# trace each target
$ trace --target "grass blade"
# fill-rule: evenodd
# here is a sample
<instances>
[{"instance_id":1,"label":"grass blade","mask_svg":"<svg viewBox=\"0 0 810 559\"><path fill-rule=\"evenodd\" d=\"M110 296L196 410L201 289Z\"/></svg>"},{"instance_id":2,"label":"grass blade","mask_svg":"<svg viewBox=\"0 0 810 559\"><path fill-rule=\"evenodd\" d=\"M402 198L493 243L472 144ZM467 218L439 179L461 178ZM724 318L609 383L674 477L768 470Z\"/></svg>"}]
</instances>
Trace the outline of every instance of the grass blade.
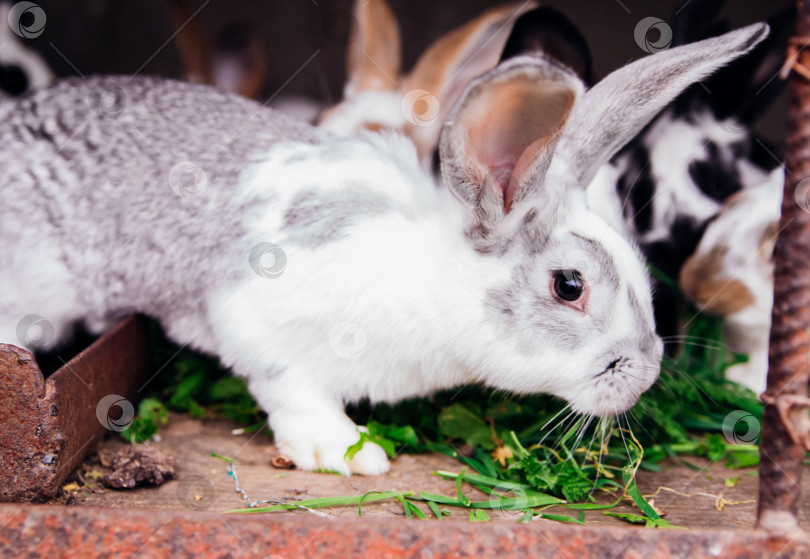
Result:
<instances>
[{"instance_id":1,"label":"grass blade","mask_svg":"<svg viewBox=\"0 0 810 559\"><path fill-rule=\"evenodd\" d=\"M369 502L413 496L413 492L382 492L377 494L368 493L363 495L343 496L320 498L298 501L294 503L272 505L265 507L245 508L226 511L226 513L259 513L285 511L297 509L304 507L313 509L340 506L358 505Z\"/></svg>"}]
</instances>

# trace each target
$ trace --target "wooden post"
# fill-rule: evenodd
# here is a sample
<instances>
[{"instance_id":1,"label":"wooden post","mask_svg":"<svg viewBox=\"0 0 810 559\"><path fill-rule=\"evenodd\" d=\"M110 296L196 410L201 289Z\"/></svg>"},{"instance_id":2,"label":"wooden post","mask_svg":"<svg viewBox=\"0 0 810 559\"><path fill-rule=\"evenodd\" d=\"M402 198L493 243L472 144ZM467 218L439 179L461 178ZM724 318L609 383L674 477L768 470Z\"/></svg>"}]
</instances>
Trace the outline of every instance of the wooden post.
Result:
<instances>
[{"instance_id":1,"label":"wooden post","mask_svg":"<svg viewBox=\"0 0 810 559\"><path fill-rule=\"evenodd\" d=\"M776 536L789 536L800 534L797 518L802 468L810 426L807 391L810 374L810 188L810 53L810 0L799 0L795 35L791 42L786 69L790 68L789 109L786 144L786 175L780 232L774 252L774 295L767 389L761 398L765 404L760 452L758 515L758 527Z\"/></svg>"}]
</instances>

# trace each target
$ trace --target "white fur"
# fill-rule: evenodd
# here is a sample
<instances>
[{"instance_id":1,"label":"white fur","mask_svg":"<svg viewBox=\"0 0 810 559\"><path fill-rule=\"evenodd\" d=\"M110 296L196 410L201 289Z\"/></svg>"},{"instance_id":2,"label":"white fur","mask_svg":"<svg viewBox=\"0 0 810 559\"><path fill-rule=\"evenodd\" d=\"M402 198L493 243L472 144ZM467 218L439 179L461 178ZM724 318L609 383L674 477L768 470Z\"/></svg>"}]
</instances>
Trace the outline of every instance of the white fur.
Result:
<instances>
[{"instance_id":1,"label":"white fur","mask_svg":"<svg viewBox=\"0 0 810 559\"><path fill-rule=\"evenodd\" d=\"M327 118L321 122L320 127L329 132L342 137L352 136L372 125L394 131L402 131L407 123L402 107L404 94L396 90L381 91L371 90L358 92L350 98L333 107Z\"/></svg>"}]
</instances>

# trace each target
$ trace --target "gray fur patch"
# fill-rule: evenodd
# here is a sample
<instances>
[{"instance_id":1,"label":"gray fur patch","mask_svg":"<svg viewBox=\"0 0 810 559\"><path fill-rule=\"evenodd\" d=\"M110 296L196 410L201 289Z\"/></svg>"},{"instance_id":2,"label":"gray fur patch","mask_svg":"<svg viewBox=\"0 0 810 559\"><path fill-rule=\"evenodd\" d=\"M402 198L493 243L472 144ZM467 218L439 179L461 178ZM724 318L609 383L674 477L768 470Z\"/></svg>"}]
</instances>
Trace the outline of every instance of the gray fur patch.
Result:
<instances>
[{"instance_id":1,"label":"gray fur patch","mask_svg":"<svg viewBox=\"0 0 810 559\"><path fill-rule=\"evenodd\" d=\"M60 246L65 268L81 282L54 286L52 292L37 294L44 299L73 288L74 306L83 307L96 323L135 310L162 320L164 325L194 323L189 339L206 324L206 299L228 281L237 281L246 274L249 242L244 224L271 211L275 182L268 176L268 189L244 198L240 195L241 178L275 146L287 142L319 143L321 131L244 98L201 85L146 77L113 76L62 80L50 88L0 105L0 162L6 172L0 176L3 206L0 212L0 236L5 246ZM19 252L0 256L0 269L26 274L14 260ZM115 106L93 104L101 91L119 92ZM190 178L199 179L198 188L188 188Z\"/></svg>"},{"instance_id":2,"label":"gray fur patch","mask_svg":"<svg viewBox=\"0 0 810 559\"><path fill-rule=\"evenodd\" d=\"M655 330L655 326L648 318L648 313L646 313L634 291L630 291L629 296L629 301L633 316L634 324L636 324L640 331L646 330L651 332Z\"/></svg>"},{"instance_id":3,"label":"gray fur patch","mask_svg":"<svg viewBox=\"0 0 810 559\"><path fill-rule=\"evenodd\" d=\"M499 288L490 290L487 294L486 302L492 311L492 318L496 320L518 340L518 349L526 354L533 354L550 345L566 351L574 351L586 345L593 336L593 324L598 328L605 327L606 321L596 316L591 323L579 323L570 321L572 310L552 297L545 282L537 283L534 265L530 263L524 263L515 267L509 284Z\"/></svg>"},{"instance_id":4,"label":"gray fur patch","mask_svg":"<svg viewBox=\"0 0 810 559\"><path fill-rule=\"evenodd\" d=\"M378 216L391 210L393 206L391 199L381 195L376 191L362 184L352 183L336 192L324 192L314 188L304 190L295 196L285 212L283 230L289 234L289 241L304 247L312 248L341 239L346 236L347 230L359 220Z\"/></svg>"},{"instance_id":5,"label":"gray fur patch","mask_svg":"<svg viewBox=\"0 0 810 559\"><path fill-rule=\"evenodd\" d=\"M599 269L600 283L604 281L614 292L618 292L620 285L620 275L613 259L603 246L596 241L586 238L574 233L573 236L577 238L581 247L594 258L598 271Z\"/></svg>"},{"instance_id":6,"label":"gray fur patch","mask_svg":"<svg viewBox=\"0 0 810 559\"><path fill-rule=\"evenodd\" d=\"M522 231L522 235L527 252L529 255L542 253L546 248L552 233L557 224L558 213L555 211L543 211L537 208L532 208L524 217L523 222L525 226Z\"/></svg>"}]
</instances>

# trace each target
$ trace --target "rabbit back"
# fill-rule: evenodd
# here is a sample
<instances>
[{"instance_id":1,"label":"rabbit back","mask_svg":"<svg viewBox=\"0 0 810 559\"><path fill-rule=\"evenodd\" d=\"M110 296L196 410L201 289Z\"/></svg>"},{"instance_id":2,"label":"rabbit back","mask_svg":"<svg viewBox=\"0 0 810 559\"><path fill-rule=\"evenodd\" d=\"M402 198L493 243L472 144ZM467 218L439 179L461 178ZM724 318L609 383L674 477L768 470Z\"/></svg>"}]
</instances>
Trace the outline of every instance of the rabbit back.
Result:
<instances>
[{"instance_id":1,"label":"rabbit back","mask_svg":"<svg viewBox=\"0 0 810 559\"><path fill-rule=\"evenodd\" d=\"M85 317L94 331L106 327L110 308L121 314L134 310L156 315L170 313L202 324L195 304L211 282L222 280L212 270L228 269L231 242L245 234L241 218L256 199L236 201L245 170L280 142L316 143L324 135L310 126L248 100L209 87L154 78L101 77L68 80L24 98L0 105L0 162L6 171L0 178L0 190L6 203L0 209L0 238L9 249L0 256L0 269L13 271L0 280L11 310L0 328L4 341L14 341L19 317L42 313L54 326L57 339L67 323ZM168 279L162 282L151 281L156 276ZM272 191L262 195L271 200Z\"/></svg>"}]
</instances>

